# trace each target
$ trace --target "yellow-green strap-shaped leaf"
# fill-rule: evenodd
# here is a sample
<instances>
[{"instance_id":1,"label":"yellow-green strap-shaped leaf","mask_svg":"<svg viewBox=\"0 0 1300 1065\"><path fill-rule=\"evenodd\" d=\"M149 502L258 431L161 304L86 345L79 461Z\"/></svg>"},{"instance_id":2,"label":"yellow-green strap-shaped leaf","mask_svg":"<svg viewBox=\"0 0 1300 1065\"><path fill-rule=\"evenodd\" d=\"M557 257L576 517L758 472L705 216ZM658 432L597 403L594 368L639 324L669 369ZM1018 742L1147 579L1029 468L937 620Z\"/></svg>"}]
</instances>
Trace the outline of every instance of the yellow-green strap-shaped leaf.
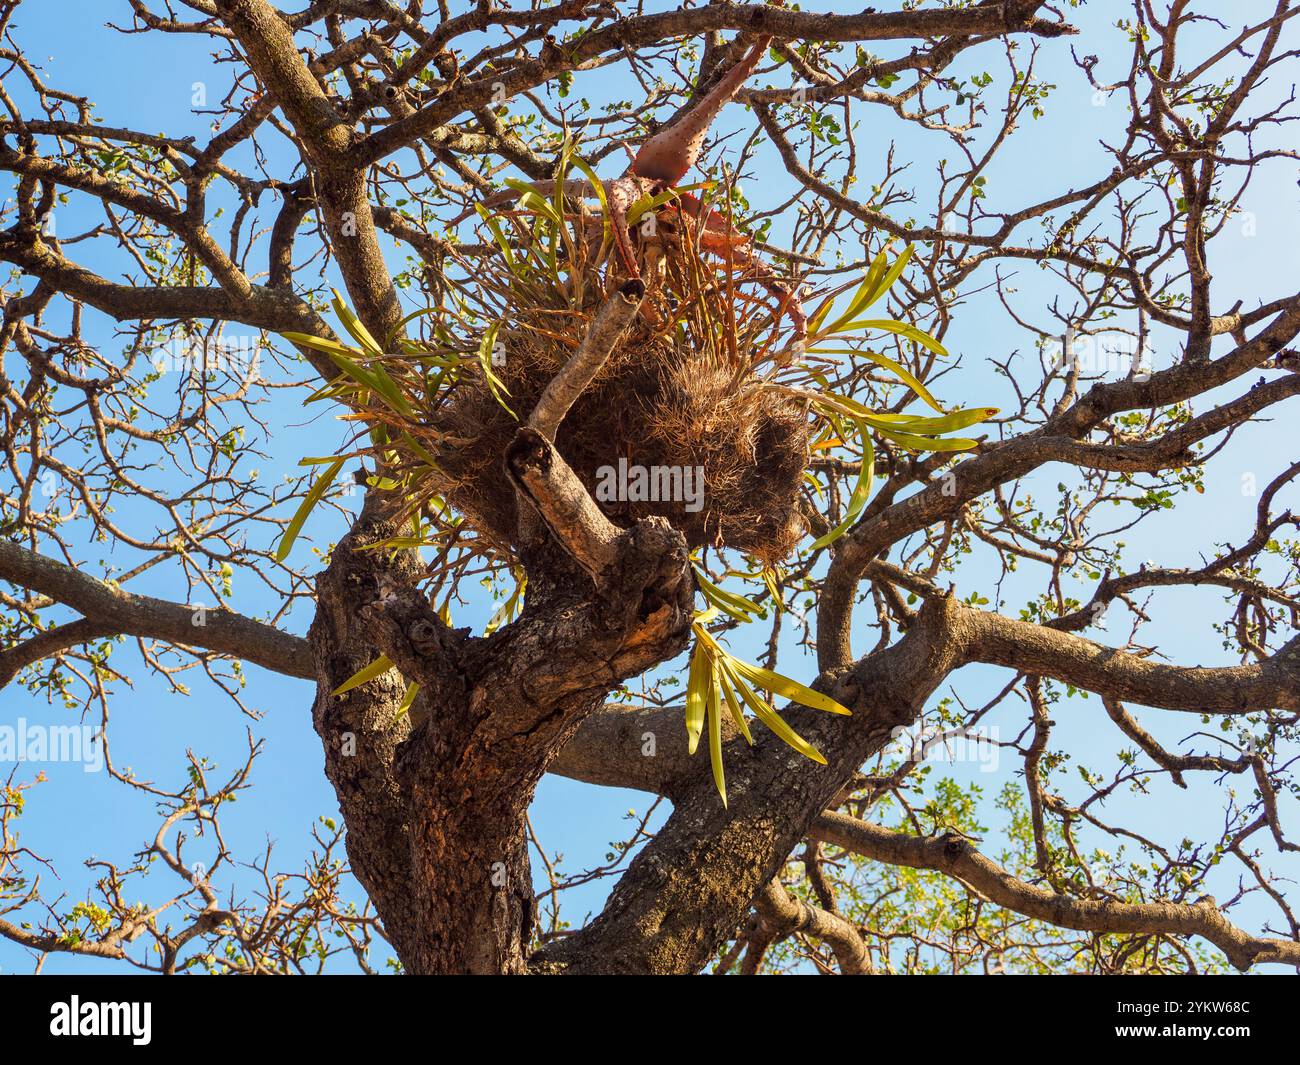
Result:
<instances>
[{"instance_id":1,"label":"yellow-green strap-shaped leaf","mask_svg":"<svg viewBox=\"0 0 1300 1065\"><path fill-rule=\"evenodd\" d=\"M865 299L878 285L888 268L887 257L883 248L873 260L865 274L863 280L850 302L850 309L861 304L865 306ZM846 312L838 317L824 332L830 334L842 331L846 323L852 320L852 314Z\"/></svg>"},{"instance_id":2,"label":"yellow-green strap-shaped leaf","mask_svg":"<svg viewBox=\"0 0 1300 1065\"><path fill-rule=\"evenodd\" d=\"M489 228L495 242L501 250L506 263L512 274L517 277L521 276L520 267L508 240L496 219L480 204L475 204L475 210Z\"/></svg>"},{"instance_id":3,"label":"yellow-green strap-shaped leaf","mask_svg":"<svg viewBox=\"0 0 1300 1065\"><path fill-rule=\"evenodd\" d=\"M409 710L419 690L419 683L412 681L408 686L401 702L395 712L395 719L399 719L405 715Z\"/></svg>"},{"instance_id":4,"label":"yellow-green strap-shaped leaf","mask_svg":"<svg viewBox=\"0 0 1300 1065\"><path fill-rule=\"evenodd\" d=\"M873 414L864 416L864 420L875 423L882 427L893 431L908 432L921 435L939 435L982 423L998 413L998 408L986 407L953 410L939 417L892 414Z\"/></svg>"},{"instance_id":5,"label":"yellow-green strap-shaped leaf","mask_svg":"<svg viewBox=\"0 0 1300 1065\"><path fill-rule=\"evenodd\" d=\"M836 299L844 292L853 287L855 283L851 280L833 289L827 294L809 319L808 330L810 337L817 337L820 333L821 324L828 314Z\"/></svg>"},{"instance_id":6,"label":"yellow-green strap-shaped leaf","mask_svg":"<svg viewBox=\"0 0 1300 1065\"><path fill-rule=\"evenodd\" d=\"M526 575L512 569L512 575L515 581L515 586L513 592L501 608L496 611L485 627L484 634L491 634L504 623L511 620L516 616L527 581Z\"/></svg>"},{"instance_id":7,"label":"yellow-green strap-shaped leaf","mask_svg":"<svg viewBox=\"0 0 1300 1065\"><path fill-rule=\"evenodd\" d=\"M730 669L752 683L802 705L839 715L851 715L851 711L830 697L814 690L788 677L729 656L728 665Z\"/></svg>"},{"instance_id":8,"label":"yellow-green strap-shaped leaf","mask_svg":"<svg viewBox=\"0 0 1300 1065\"><path fill-rule=\"evenodd\" d=\"M563 219L551 201L546 199L537 188L525 182L515 179L507 178L504 183L513 190L520 194L520 205L525 208L536 212L544 216L556 226L563 225Z\"/></svg>"},{"instance_id":9,"label":"yellow-green strap-shaped leaf","mask_svg":"<svg viewBox=\"0 0 1300 1065\"><path fill-rule=\"evenodd\" d=\"M921 436L878 427L877 431L883 436L913 451L952 452L970 450L978 445L978 441L966 438L950 438Z\"/></svg>"},{"instance_id":10,"label":"yellow-green strap-shaped leaf","mask_svg":"<svg viewBox=\"0 0 1300 1065\"><path fill-rule=\"evenodd\" d=\"M379 658L360 670L333 691L332 695L341 695L354 689L384 674L394 668L394 664L382 654Z\"/></svg>"},{"instance_id":11,"label":"yellow-green strap-shaped leaf","mask_svg":"<svg viewBox=\"0 0 1300 1065\"><path fill-rule=\"evenodd\" d=\"M783 600L776 573L766 567L761 573L761 577L771 596L774 606L778 613L782 612L784 608Z\"/></svg>"},{"instance_id":12,"label":"yellow-green strap-shaped leaf","mask_svg":"<svg viewBox=\"0 0 1300 1065\"><path fill-rule=\"evenodd\" d=\"M491 324L485 332L480 344L478 354L483 374L491 392L497 403L517 420L518 418L503 397L509 395L508 389L492 371L491 361L500 327L502 323L498 321Z\"/></svg>"},{"instance_id":13,"label":"yellow-green strap-shaped leaf","mask_svg":"<svg viewBox=\"0 0 1300 1065\"><path fill-rule=\"evenodd\" d=\"M827 764L826 760L817 749L801 737L763 700L759 698L756 694L732 668L735 660L724 660L721 664L723 670L729 677L740 696L763 724L783 741L799 753L820 764Z\"/></svg>"},{"instance_id":14,"label":"yellow-green strap-shaped leaf","mask_svg":"<svg viewBox=\"0 0 1300 1065\"><path fill-rule=\"evenodd\" d=\"M688 753L695 754L703 730L707 700L707 693L704 686L707 680L707 657L703 643L698 638L690 661L686 699L686 724L688 736Z\"/></svg>"},{"instance_id":15,"label":"yellow-green strap-shaped leaf","mask_svg":"<svg viewBox=\"0 0 1300 1065\"><path fill-rule=\"evenodd\" d=\"M415 311L403 317L395 326L393 334L388 337L389 345L400 346L408 345L415 346L412 342L403 340L401 336L406 326L419 317L439 315L443 309L439 307L427 307Z\"/></svg>"},{"instance_id":16,"label":"yellow-green strap-shaped leaf","mask_svg":"<svg viewBox=\"0 0 1300 1065\"><path fill-rule=\"evenodd\" d=\"M708 691L707 710L710 758L713 777L724 807L727 806L725 775L722 753L722 720L717 673L718 669L716 660L710 660L708 672Z\"/></svg>"},{"instance_id":17,"label":"yellow-green strap-shaped leaf","mask_svg":"<svg viewBox=\"0 0 1300 1065\"><path fill-rule=\"evenodd\" d=\"M700 567L692 563L698 584L707 601L739 621L748 621L751 614L766 618L766 610L749 599L721 588L710 580Z\"/></svg>"},{"instance_id":18,"label":"yellow-green strap-shaped leaf","mask_svg":"<svg viewBox=\"0 0 1300 1065\"><path fill-rule=\"evenodd\" d=\"M646 213L654 211L665 204L678 198L680 194L700 189L712 188L717 182L706 181L667 189L653 196L644 195L635 201L629 206L626 217L629 226L635 225Z\"/></svg>"},{"instance_id":19,"label":"yellow-green strap-shaped leaf","mask_svg":"<svg viewBox=\"0 0 1300 1065\"><path fill-rule=\"evenodd\" d=\"M819 550L834 542L850 528L864 509L869 499L874 475L875 453L870 430L861 418L852 419L858 428L862 449L862 454L858 477L845 514L840 524L815 541L812 546L812 550Z\"/></svg>"},{"instance_id":20,"label":"yellow-green strap-shaped leaf","mask_svg":"<svg viewBox=\"0 0 1300 1065\"><path fill-rule=\"evenodd\" d=\"M337 354L349 358L359 353L355 350L335 340L292 331L287 331L279 334L285 339L295 344L319 350L328 354Z\"/></svg>"},{"instance_id":21,"label":"yellow-green strap-shaped leaf","mask_svg":"<svg viewBox=\"0 0 1300 1065\"><path fill-rule=\"evenodd\" d=\"M338 461L342 456L333 455L332 456L310 457L304 457L299 460L298 465L302 466L325 465L330 465ZM364 453L358 452L349 457L361 457Z\"/></svg>"},{"instance_id":22,"label":"yellow-green strap-shaped leaf","mask_svg":"<svg viewBox=\"0 0 1300 1065\"><path fill-rule=\"evenodd\" d=\"M809 349L808 354L851 354L865 359L888 370L927 404L942 415L946 413L941 405L934 398L923 383L897 361L875 352L846 348L819 348Z\"/></svg>"},{"instance_id":23,"label":"yellow-green strap-shaped leaf","mask_svg":"<svg viewBox=\"0 0 1300 1065\"><path fill-rule=\"evenodd\" d=\"M859 418L868 425L888 434L911 434L915 436L938 434L980 423L997 412L997 408L982 407L950 412L940 417L931 417L874 412L851 398L835 393L825 393L818 395L810 395L811 401L822 414L831 419L844 414ZM918 450L940 450L923 446Z\"/></svg>"},{"instance_id":24,"label":"yellow-green strap-shaped leaf","mask_svg":"<svg viewBox=\"0 0 1300 1065\"><path fill-rule=\"evenodd\" d=\"M718 678L718 684L734 722L750 746L754 745L754 741L742 709L730 684L728 675L720 668Z\"/></svg>"},{"instance_id":25,"label":"yellow-green strap-shaped leaf","mask_svg":"<svg viewBox=\"0 0 1300 1065\"><path fill-rule=\"evenodd\" d=\"M900 276L912 256L914 249L914 244L908 244L901 254L897 257L893 264L880 280L867 301L860 307L855 309L855 315L873 304L889 291Z\"/></svg>"},{"instance_id":26,"label":"yellow-green strap-shaped leaf","mask_svg":"<svg viewBox=\"0 0 1300 1065\"><path fill-rule=\"evenodd\" d=\"M350 378L386 401L398 413L409 416L413 413L409 403L383 368L377 365L369 368L363 366L354 358L359 352L340 344L299 333L288 332L281 335L292 342L320 350L327 354L333 363Z\"/></svg>"},{"instance_id":27,"label":"yellow-green strap-shaped leaf","mask_svg":"<svg viewBox=\"0 0 1300 1065\"><path fill-rule=\"evenodd\" d=\"M879 320L858 320L847 324L838 331L847 332L862 330L880 330L895 334L918 343L939 355L946 356L949 352L940 342L922 330L910 324L890 319Z\"/></svg>"},{"instance_id":28,"label":"yellow-green strap-shaped leaf","mask_svg":"<svg viewBox=\"0 0 1300 1065\"><path fill-rule=\"evenodd\" d=\"M894 264L886 269L886 257L883 251L876 257L861 287L848 308L828 329L827 333L835 333L847 328L852 329L854 319L883 296L889 289L901 274L912 254L913 246L909 244L902 254L895 260Z\"/></svg>"},{"instance_id":29,"label":"yellow-green strap-shaped leaf","mask_svg":"<svg viewBox=\"0 0 1300 1065\"><path fill-rule=\"evenodd\" d=\"M344 463L344 459L340 458L335 460L321 472L309 489L286 529L276 550L276 559L282 562L288 555L308 516L337 476Z\"/></svg>"},{"instance_id":30,"label":"yellow-green strap-shaped leaf","mask_svg":"<svg viewBox=\"0 0 1300 1065\"><path fill-rule=\"evenodd\" d=\"M346 304L337 290L332 290L333 297L332 306L346 329L361 346L371 354L377 356L382 356L384 351L367 329L358 316Z\"/></svg>"},{"instance_id":31,"label":"yellow-green strap-shaped leaf","mask_svg":"<svg viewBox=\"0 0 1300 1065\"><path fill-rule=\"evenodd\" d=\"M417 441L407 432L403 431L400 437L401 441L408 447L431 468L436 470L439 468L437 463L433 456Z\"/></svg>"},{"instance_id":32,"label":"yellow-green strap-shaped leaf","mask_svg":"<svg viewBox=\"0 0 1300 1065\"><path fill-rule=\"evenodd\" d=\"M592 186L601 208L603 219L602 250L609 244L611 237L609 206L607 200L604 184L585 160L575 153L570 160L571 164L579 170Z\"/></svg>"}]
</instances>

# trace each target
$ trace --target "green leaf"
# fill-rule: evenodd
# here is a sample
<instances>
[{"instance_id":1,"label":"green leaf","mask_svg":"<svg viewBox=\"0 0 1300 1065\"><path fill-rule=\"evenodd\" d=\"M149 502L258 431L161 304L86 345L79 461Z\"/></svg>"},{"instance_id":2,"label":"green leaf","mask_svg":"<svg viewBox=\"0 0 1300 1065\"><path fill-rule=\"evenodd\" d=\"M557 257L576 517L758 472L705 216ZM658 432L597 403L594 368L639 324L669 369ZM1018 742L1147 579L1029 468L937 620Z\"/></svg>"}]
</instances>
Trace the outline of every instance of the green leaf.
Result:
<instances>
[{"instance_id":1,"label":"green leaf","mask_svg":"<svg viewBox=\"0 0 1300 1065\"><path fill-rule=\"evenodd\" d=\"M535 187L525 182L515 179L507 178L504 183L515 191L520 193L520 205L525 208L536 212L544 216L554 225L563 226L563 219L553 204Z\"/></svg>"},{"instance_id":2,"label":"green leaf","mask_svg":"<svg viewBox=\"0 0 1300 1065\"><path fill-rule=\"evenodd\" d=\"M512 569L512 575L515 581L515 586L511 595L501 608L497 610L488 622L484 630L485 634L491 634L504 623L514 619L518 613L527 581L526 575L521 571Z\"/></svg>"},{"instance_id":3,"label":"green leaf","mask_svg":"<svg viewBox=\"0 0 1300 1065\"><path fill-rule=\"evenodd\" d=\"M490 230L494 240L502 252L504 258L512 274L518 277L525 276L505 235L495 217L491 215L489 211L480 204L476 204L475 209Z\"/></svg>"},{"instance_id":4,"label":"green leaf","mask_svg":"<svg viewBox=\"0 0 1300 1065\"><path fill-rule=\"evenodd\" d=\"M886 268L886 257L883 251L878 254L848 308L825 332L836 333L852 327L855 318L882 297L889 289L901 274L912 254L913 246L909 244L902 254L897 258L892 266Z\"/></svg>"},{"instance_id":5,"label":"green leaf","mask_svg":"<svg viewBox=\"0 0 1300 1065\"><path fill-rule=\"evenodd\" d=\"M727 675L743 700L768 729L799 753L820 764L827 764L826 760L817 749L801 737L763 700L731 669L736 660L726 660L721 663L721 667Z\"/></svg>"},{"instance_id":6,"label":"green leaf","mask_svg":"<svg viewBox=\"0 0 1300 1065\"><path fill-rule=\"evenodd\" d=\"M940 356L948 355L947 349L929 334L910 324L891 319L881 319L877 320L862 320L850 322L837 331L842 332L851 332L861 330L879 330L895 334L920 344Z\"/></svg>"},{"instance_id":7,"label":"green leaf","mask_svg":"<svg viewBox=\"0 0 1300 1065\"><path fill-rule=\"evenodd\" d=\"M419 683L412 681L408 686L401 702L395 712L395 720L402 718L409 710L419 690Z\"/></svg>"},{"instance_id":8,"label":"green leaf","mask_svg":"<svg viewBox=\"0 0 1300 1065\"><path fill-rule=\"evenodd\" d=\"M335 354L350 357L356 354L355 350L344 345L335 340L292 331L287 331L279 334L285 339L295 344L319 350L329 354Z\"/></svg>"},{"instance_id":9,"label":"green leaf","mask_svg":"<svg viewBox=\"0 0 1300 1065\"><path fill-rule=\"evenodd\" d=\"M866 416L863 420L876 423L878 427L901 432L909 432L922 435L938 435L963 429L983 422L998 413L998 408L979 407L952 411L937 418L913 415L875 414Z\"/></svg>"},{"instance_id":10,"label":"green leaf","mask_svg":"<svg viewBox=\"0 0 1300 1065\"><path fill-rule=\"evenodd\" d=\"M385 353L383 348L378 344L355 313L343 300L337 290L332 290L333 297L332 306L346 329L361 346L365 350L374 356L381 356Z\"/></svg>"},{"instance_id":11,"label":"green leaf","mask_svg":"<svg viewBox=\"0 0 1300 1065\"><path fill-rule=\"evenodd\" d=\"M283 562L288 555L308 516L337 476L344 463L344 459L340 458L331 463L314 481L286 529L276 550L276 560Z\"/></svg>"},{"instance_id":12,"label":"green leaf","mask_svg":"<svg viewBox=\"0 0 1300 1065\"><path fill-rule=\"evenodd\" d=\"M692 563L697 582L707 602L739 621L748 621L751 614L764 619L767 615L766 610L749 599L723 589L712 582L700 567Z\"/></svg>"},{"instance_id":13,"label":"green leaf","mask_svg":"<svg viewBox=\"0 0 1300 1065\"><path fill-rule=\"evenodd\" d=\"M498 321L488 327L480 343L478 354L483 374L491 392L498 404L517 420L517 416L506 402L504 397L509 395L509 391L492 370L491 361L500 327L502 323Z\"/></svg>"},{"instance_id":14,"label":"green leaf","mask_svg":"<svg viewBox=\"0 0 1300 1065\"><path fill-rule=\"evenodd\" d=\"M702 641L697 639L691 658L688 679L686 701L686 724L688 736L688 753L695 754L703 730L708 696L705 688L708 678L705 674L711 672Z\"/></svg>"},{"instance_id":15,"label":"green leaf","mask_svg":"<svg viewBox=\"0 0 1300 1065\"><path fill-rule=\"evenodd\" d=\"M408 433L404 431L400 436L400 441L409 448L431 468L435 470L439 468L437 462L427 449L426 449Z\"/></svg>"},{"instance_id":16,"label":"green leaf","mask_svg":"<svg viewBox=\"0 0 1300 1065\"><path fill-rule=\"evenodd\" d=\"M376 364L369 368L362 366L354 357L358 352L334 341L318 338L305 334L289 332L281 335L292 342L324 351L339 369L348 377L382 399L398 413L408 417L414 416L412 408L393 380L382 367Z\"/></svg>"},{"instance_id":17,"label":"green leaf","mask_svg":"<svg viewBox=\"0 0 1300 1065\"><path fill-rule=\"evenodd\" d=\"M723 669L718 669L718 684L727 704L730 713L735 724L750 746L754 745L754 741L741 707L731 686L727 675Z\"/></svg>"},{"instance_id":18,"label":"green leaf","mask_svg":"<svg viewBox=\"0 0 1300 1065\"><path fill-rule=\"evenodd\" d=\"M979 445L977 440L965 438L947 438L923 436L877 427L877 431L883 436L911 450L919 452L952 452L969 450Z\"/></svg>"},{"instance_id":19,"label":"green leaf","mask_svg":"<svg viewBox=\"0 0 1300 1065\"><path fill-rule=\"evenodd\" d=\"M727 807L727 799L724 768L722 754L722 719L719 695L716 661L710 660L708 674L709 685L707 706L710 758L713 777L724 807Z\"/></svg>"},{"instance_id":20,"label":"green leaf","mask_svg":"<svg viewBox=\"0 0 1300 1065\"><path fill-rule=\"evenodd\" d=\"M934 398L922 382L897 361L875 352L850 348L827 348L819 347L808 350L808 354L847 354L861 357L888 370L933 409L941 414L945 413L944 409Z\"/></svg>"},{"instance_id":21,"label":"green leaf","mask_svg":"<svg viewBox=\"0 0 1300 1065\"><path fill-rule=\"evenodd\" d=\"M773 671L729 657L728 665L733 671L752 683L802 705L839 715L851 716L851 711L835 700L800 683Z\"/></svg>"},{"instance_id":22,"label":"green leaf","mask_svg":"<svg viewBox=\"0 0 1300 1065\"><path fill-rule=\"evenodd\" d=\"M820 327L822 322L828 314L837 298L844 292L853 286L854 282L850 281L842 285L838 286L828 293L809 319L808 328L809 335L813 337L820 335Z\"/></svg>"},{"instance_id":23,"label":"green leaf","mask_svg":"<svg viewBox=\"0 0 1300 1065\"><path fill-rule=\"evenodd\" d=\"M379 658L360 670L333 691L333 695L341 695L358 687L386 673L394 667L393 663L382 654Z\"/></svg>"},{"instance_id":24,"label":"green leaf","mask_svg":"<svg viewBox=\"0 0 1300 1065\"><path fill-rule=\"evenodd\" d=\"M610 214L604 184L595 173L588 163L575 153L570 160L571 164L579 170L592 186L602 210L603 222L602 253L611 241Z\"/></svg>"},{"instance_id":25,"label":"green leaf","mask_svg":"<svg viewBox=\"0 0 1300 1065\"><path fill-rule=\"evenodd\" d=\"M874 475L875 453L869 428L862 419L854 418L853 421L858 429L862 448L862 455L858 477L845 514L840 524L814 542L811 549L818 550L829 545L841 537L854 523L865 507L870 495Z\"/></svg>"},{"instance_id":26,"label":"green leaf","mask_svg":"<svg viewBox=\"0 0 1300 1065\"><path fill-rule=\"evenodd\" d=\"M717 183L712 181L705 181L669 188L653 196L644 195L630 205L626 214L626 221L631 228L648 212L656 211L667 203L677 199L683 193L703 189L712 189Z\"/></svg>"}]
</instances>

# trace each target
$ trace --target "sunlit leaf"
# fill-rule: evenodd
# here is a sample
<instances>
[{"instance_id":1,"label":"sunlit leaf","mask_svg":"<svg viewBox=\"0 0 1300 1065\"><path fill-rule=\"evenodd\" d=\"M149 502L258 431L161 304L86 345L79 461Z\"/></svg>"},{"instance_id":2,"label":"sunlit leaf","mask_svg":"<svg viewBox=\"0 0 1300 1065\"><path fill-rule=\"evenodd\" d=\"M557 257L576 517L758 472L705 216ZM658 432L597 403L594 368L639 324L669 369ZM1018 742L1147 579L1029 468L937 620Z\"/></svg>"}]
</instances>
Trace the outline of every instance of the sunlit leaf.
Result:
<instances>
[{"instance_id":1,"label":"sunlit leaf","mask_svg":"<svg viewBox=\"0 0 1300 1065\"><path fill-rule=\"evenodd\" d=\"M858 428L862 449L862 453L858 477L844 516L839 525L825 534L814 542L811 549L818 550L827 546L837 540L852 526L865 507L869 499L874 476L875 454L870 430L861 418L852 419Z\"/></svg>"},{"instance_id":2,"label":"sunlit leaf","mask_svg":"<svg viewBox=\"0 0 1300 1065\"><path fill-rule=\"evenodd\" d=\"M331 693L335 695L341 695L383 675L394 668L394 664L383 654L377 659L354 674Z\"/></svg>"},{"instance_id":3,"label":"sunlit leaf","mask_svg":"<svg viewBox=\"0 0 1300 1065\"><path fill-rule=\"evenodd\" d=\"M283 562L288 555L308 516L336 478L344 463L344 459L340 458L335 460L319 474L308 491L285 531L276 550L276 560Z\"/></svg>"}]
</instances>

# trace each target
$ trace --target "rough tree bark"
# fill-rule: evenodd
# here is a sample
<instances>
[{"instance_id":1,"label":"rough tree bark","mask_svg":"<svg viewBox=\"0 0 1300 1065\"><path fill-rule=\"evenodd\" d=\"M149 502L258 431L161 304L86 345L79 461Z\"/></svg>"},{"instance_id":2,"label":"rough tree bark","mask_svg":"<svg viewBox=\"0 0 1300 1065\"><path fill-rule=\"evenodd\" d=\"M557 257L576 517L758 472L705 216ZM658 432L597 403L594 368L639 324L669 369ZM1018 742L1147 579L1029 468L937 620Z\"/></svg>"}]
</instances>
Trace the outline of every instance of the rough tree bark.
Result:
<instances>
[{"instance_id":1,"label":"rough tree bark","mask_svg":"<svg viewBox=\"0 0 1300 1065\"><path fill-rule=\"evenodd\" d=\"M379 240L386 232L419 251L430 274L452 246L375 194L381 169L403 150L447 166L474 198L492 184L461 157L497 157L544 182L552 164L490 109L496 100L688 35L706 36L709 78L725 31L773 36L799 87L750 89L743 98L795 183L836 218L952 253L915 293L911 308L946 298L980 265L998 258L1043 262L1128 288L1134 313L1180 332L1184 349L1171 366L1085 387L1070 373L1059 397L1025 400L1020 434L984 441L941 477L948 457L880 460L886 481L830 556L816 604L817 688L853 710L849 718L788 706L780 712L828 757L816 766L764 730L752 749L726 725L729 806L718 803L707 759L686 757L680 709L606 705L609 695L687 648L696 591L684 536L660 518L613 526L553 445L563 416L599 371L641 303L639 281L611 297L503 456L501 474L518 501L516 551L529 587L523 614L489 636L449 627L421 589L425 569L413 551L374 548L404 531L385 493L374 489L314 580L315 611L306 640L225 610L196 632L188 605L134 594L17 543L0 539L0 578L26 591L31 616L57 603L81 615L0 650L0 688L37 661L121 633L245 660L316 684L311 716L345 823L348 858L406 972L500 974L698 973L754 911L781 935L804 928L831 944L843 971L864 971L866 948L851 921L786 894L779 875L800 841L827 842L875 860L948 873L1000 905L1065 928L1207 938L1241 969L1263 961L1300 964L1300 941L1242 933L1210 903L1135 903L1080 897L1016 879L955 834L912 838L833 811L863 765L917 720L954 672L973 663L1005 667L1029 688L1048 678L1105 696L1106 716L1177 782L1191 769L1253 773L1263 810L1253 825L1293 851L1278 822L1276 778L1252 752L1235 759L1170 754L1127 713L1122 703L1230 718L1300 713L1300 636L1256 643L1246 665L1178 666L1082 636L1101 608L1149 587L1213 584L1296 613L1294 594L1265 586L1248 569L1280 532L1300 522L1273 499L1300 471L1296 462L1262 493L1249 543L1196 569L1160 567L1098 577L1093 598L1034 624L970 606L936 582L950 537L979 527L971 507L1051 463L1133 475L1181 470L1203 462L1201 447L1300 394L1293 344L1300 333L1300 295L1213 308L1204 228L1233 115L1275 61L1288 5L1232 41L1259 53L1201 129L1176 116L1163 87L1180 85L1173 44L1186 4L1152 26L1163 55L1135 54L1130 138L1110 176L960 233L898 221L897 202L860 202L801 157L776 109L856 96L931 129L937 112L887 87L904 72L946 90L941 72L964 50L989 41L1050 40L1074 32L1040 0L1010 0L961 8L823 15L755 4L717 3L606 22L599 6L576 1L508 11L487 3L422 25L419 4L319 2L290 15L265 0L192 0L195 24L132 3L149 27L211 36L239 52L257 86L246 112L207 146L66 119L60 103L29 122L12 105L0 128L0 168L15 175L20 204L13 226L0 232L0 257L35 282L34 291L6 303L0 355L12 344L34 369L26 391L0 373L0 396L33 426L49 414L30 399L48 379L85 392L91 410L104 386L57 368L41 344L56 345L42 315L54 293L125 323L208 319L329 338L330 330L294 282L295 240L312 215L362 322L385 345L400 338L403 312ZM536 918L526 813L545 773L667 796L674 805L666 824L634 858L593 923L532 951ZM38 220L59 186L176 234L191 254L189 284L124 285L78 264ZM1165 166L1178 185L1187 300L1169 298L1133 249L1070 241L1086 214L1120 188ZM147 145L165 159L185 198L151 192L37 150L38 138L95 134ZM203 189L218 177L233 183L248 210L266 192L281 196L264 278L209 233ZM270 121L299 148L303 168L287 181L240 176L222 157ZM915 42L909 53L829 73L798 42ZM1171 409L1216 390L1216 402L1146 436L1116 427L1125 415ZM852 620L866 583L879 596L883 638L872 651L854 654ZM463 66L455 42L483 30L521 32L513 59L502 50ZM933 567L887 559L899 543L944 529ZM64 949L64 940L0 921L0 933L35 950ZM1010 243L1018 225L1051 221L1056 233L1040 248ZM1036 542L1030 554L1061 569L1078 548ZM335 692L382 653L394 668L339 695ZM125 957L120 927L83 952ZM556 42L559 25L591 17L591 29ZM302 349L324 381L337 371L327 357ZM301 35L310 29L329 50L306 51ZM210 900L209 924L231 919ZM372 20L349 38L348 19ZM1007 531L984 534L1005 551ZM1017 99L999 141L1014 129Z\"/></svg>"}]
</instances>

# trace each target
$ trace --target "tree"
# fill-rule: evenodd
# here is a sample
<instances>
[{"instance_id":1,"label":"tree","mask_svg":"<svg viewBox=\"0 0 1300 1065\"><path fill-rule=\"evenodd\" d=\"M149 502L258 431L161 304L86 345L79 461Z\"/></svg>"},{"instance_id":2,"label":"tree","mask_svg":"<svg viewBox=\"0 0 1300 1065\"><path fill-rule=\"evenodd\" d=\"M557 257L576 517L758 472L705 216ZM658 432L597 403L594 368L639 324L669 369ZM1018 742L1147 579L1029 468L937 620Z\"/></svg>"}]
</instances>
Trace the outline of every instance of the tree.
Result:
<instances>
[{"instance_id":1,"label":"tree","mask_svg":"<svg viewBox=\"0 0 1300 1065\"><path fill-rule=\"evenodd\" d=\"M369 968L380 936L407 972L678 973L705 969L1182 971L1300 962L1300 933L1277 865L1298 848L1285 831L1300 701L1299 519L1286 505L1300 467L1268 424L1299 394L1295 277L1273 270L1267 292L1214 283L1212 250L1229 272L1250 186L1293 171L1292 99L1274 89L1295 67L1289 0L1237 31L1179 1L1136 0L1117 28L1080 31L1038 0L834 14L726 2L659 12L584 0L522 6L391 0L316 0L291 13L262 0L128 0L112 47L126 60L139 34L212 49L222 84L194 84L195 131L149 132L50 82L25 41L24 4L5 0L0 168L13 177L0 254L13 268L3 292L0 682L107 718L132 675L155 674L183 695L188 671L244 707L265 670L301 680L344 823L325 822L305 873L277 876L263 857L253 902L221 894L215 875L231 867L218 816L250 780L259 745L223 784L199 754L175 791L108 769L161 803L162 828L130 865L95 859L97 883L71 910L46 897L16 830L32 781L11 774L1 816L0 934L30 950L123 959L159 970L293 971L346 951ZM660 827L641 819L606 867L534 890L528 808L545 773L664 796L673 810ZM1022 173L1018 205L996 190L1004 157L1070 111L1041 68L1115 122L1080 174ZM708 443L705 508L602 492L586 437L675 458ZM716 86L732 103L684 190L632 164L630 187L587 181L584 166L609 174L656 129L680 130ZM325 405L356 431L332 454L283 456L275 443L284 395ZM960 741L1021 760L991 801L974 780L932 779L931 748ZM1125 538L1189 537L1201 492L1229 514L1236 534L1137 565ZM1186 664L1189 635L1141 641L1190 602L1222 643L1218 665ZM561 887L617 875L602 913L575 929L554 908ZM949 341L981 301L997 308L987 372ZM509 598L490 632L456 627L456 613L480 578ZM155 908L124 886L160 861L184 882ZM183 854L181 828L216 833L218 858L201 870ZM250 469L305 459L309 476L276 488ZM162 571L184 594L162 599L131 588ZM675 663L693 642L691 681L681 686ZM347 902L349 869L369 902Z\"/></svg>"}]
</instances>

